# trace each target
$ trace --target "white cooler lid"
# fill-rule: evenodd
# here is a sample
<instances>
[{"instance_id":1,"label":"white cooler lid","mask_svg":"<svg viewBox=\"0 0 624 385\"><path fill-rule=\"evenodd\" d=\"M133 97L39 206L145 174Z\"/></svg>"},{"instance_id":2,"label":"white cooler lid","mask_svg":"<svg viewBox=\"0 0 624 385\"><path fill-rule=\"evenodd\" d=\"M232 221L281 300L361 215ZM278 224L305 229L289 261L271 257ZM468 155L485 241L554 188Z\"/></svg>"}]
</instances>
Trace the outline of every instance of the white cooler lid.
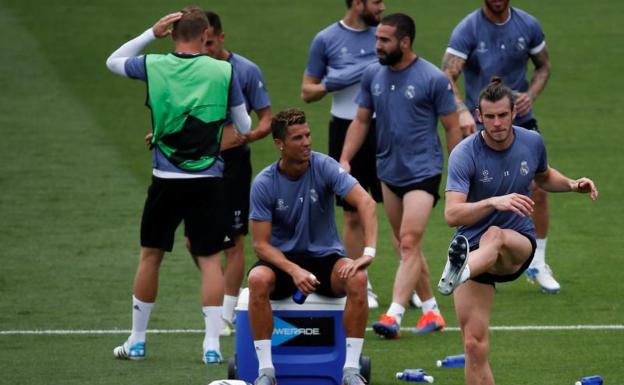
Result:
<instances>
[{"instance_id":1,"label":"white cooler lid","mask_svg":"<svg viewBox=\"0 0 624 385\"><path fill-rule=\"evenodd\" d=\"M315 294L311 294L307 298L304 304L298 304L293 301L291 297L277 301L270 301L273 310L300 310L343 311L346 303L346 297L338 298L328 297ZM249 293L249 288L243 288L240 293L235 311L248 311Z\"/></svg>"}]
</instances>

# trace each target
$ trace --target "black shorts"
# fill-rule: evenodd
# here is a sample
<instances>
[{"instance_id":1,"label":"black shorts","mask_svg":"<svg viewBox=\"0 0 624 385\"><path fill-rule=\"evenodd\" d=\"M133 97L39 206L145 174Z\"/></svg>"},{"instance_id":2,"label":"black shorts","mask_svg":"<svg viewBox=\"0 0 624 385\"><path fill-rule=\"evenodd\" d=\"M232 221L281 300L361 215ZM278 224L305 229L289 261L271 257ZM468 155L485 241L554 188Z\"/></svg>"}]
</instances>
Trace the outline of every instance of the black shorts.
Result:
<instances>
[{"instance_id":1,"label":"black shorts","mask_svg":"<svg viewBox=\"0 0 624 385\"><path fill-rule=\"evenodd\" d=\"M153 176L146 199L141 222L141 246L160 249L166 251L171 251L174 243L175 231L181 221L185 222L186 231L191 243L191 254L198 256L209 256L232 246L231 236L228 232L225 208L222 203L223 192L221 178L164 179Z\"/></svg>"},{"instance_id":2,"label":"black shorts","mask_svg":"<svg viewBox=\"0 0 624 385\"><path fill-rule=\"evenodd\" d=\"M377 177L376 160L376 135L375 120L372 119L367 136L363 144L350 163L351 167L351 175L356 178L361 186L368 191L376 202L382 202L382 195L380 182ZM352 121L332 116L329 125L329 155L339 162L342 151L347 131L349 126ZM336 196L337 205L342 207L346 211L357 211L354 207L345 202L341 197Z\"/></svg>"},{"instance_id":3,"label":"black shorts","mask_svg":"<svg viewBox=\"0 0 624 385\"><path fill-rule=\"evenodd\" d=\"M230 226L230 232L234 235L248 235L248 223L250 195L250 188L252 176L251 152L249 146L244 145L223 151L220 155L223 157L225 165L223 175L224 181L225 199Z\"/></svg>"},{"instance_id":4,"label":"black shorts","mask_svg":"<svg viewBox=\"0 0 624 385\"><path fill-rule=\"evenodd\" d=\"M434 197L434 201L433 206L435 207L440 198L439 192L439 188L441 181L441 175L436 175L436 176L425 179L422 181L418 182L405 186L396 186L386 183L386 186L395 194L400 198L402 198L409 192L415 190L422 190L428 193Z\"/></svg>"},{"instance_id":5,"label":"black shorts","mask_svg":"<svg viewBox=\"0 0 624 385\"><path fill-rule=\"evenodd\" d=\"M286 255L288 260L309 271L314 274L320 283L316 288L315 293L330 297L344 297L344 295L337 296L331 289L331 276L334 266L338 260L346 257L336 254L331 254L324 257L313 257L297 255ZM250 271L257 266L265 266L271 268L276 277L274 290L270 295L270 300L278 300L286 298L293 295L297 289L291 276L287 273L273 265L262 260L258 260L251 268Z\"/></svg>"},{"instance_id":6,"label":"black shorts","mask_svg":"<svg viewBox=\"0 0 624 385\"><path fill-rule=\"evenodd\" d=\"M521 124L517 124L517 126L522 127L528 130L535 131L539 133L540 132L539 129L537 122L538 121L534 118L531 119Z\"/></svg>"},{"instance_id":7,"label":"black shorts","mask_svg":"<svg viewBox=\"0 0 624 385\"><path fill-rule=\"evenodd\" d=\"M471 278L471 280L481 283L485 284L489 284L495 286L495 282L508 282L516 280L519 277L528 269L533 259L535 252L537 246L535 238L523 233L520 233L529 239L532 245L532 251L530 256L520 268L519 270L514 273L506 275L501 276L488 273L483 273L475 277ZM474 247L470 245L470 250L471 252L479 248L478 244Z\"/></svg>"}]
</instances>

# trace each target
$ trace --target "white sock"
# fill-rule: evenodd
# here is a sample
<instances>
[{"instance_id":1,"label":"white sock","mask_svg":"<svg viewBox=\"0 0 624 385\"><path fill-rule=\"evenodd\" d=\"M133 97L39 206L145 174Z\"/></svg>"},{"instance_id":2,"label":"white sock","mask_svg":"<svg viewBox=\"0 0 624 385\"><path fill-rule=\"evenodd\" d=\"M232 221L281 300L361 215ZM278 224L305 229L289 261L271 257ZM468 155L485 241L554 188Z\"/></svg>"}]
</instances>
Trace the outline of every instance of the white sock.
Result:
<instances>
[{"instance_id":1,"label":"white sock","mask_svg":"<svg viewBox=\"0 0 624 385\"><path fill-rule=\"evenodd\" d=\"M359 368L359 361L362 350L364 339L362 338L354 338L346 337L346 358L344 368Z\"/></svg>"},{"instance_id":2,"label":"white sock","mask_svg":"<svg viewBox=\"0 0 624 385\"><path fill-rule=\"evenodd\" d=\"M537 245L534 257L531 263L530 267L539 267L545 265L545 251L547 242L547 238L543 238L545 239L536 239L536 243Z\"/></svg>"},{"instance_id":3,"label":"white sock","mask_svg":"<svg viewBox=\"0 0 624 385\"><path fill-rule=\"evenodd\" d=\"M441 314L437 304L435 297L431 297L431 298L425 301L421 301L422 305L421 306L422 313L424 314L430 311L432 311L437 314Z\"/></svg>"},{"instance_id":4,"label":"white sock","mask_svg":"<svg viewBox=\"0 0 624 385\"><path fill-rule=\"evenodd\" d=\"M262 369L270 368L270 369L274 368L272 361L271 342L270 338L267 340L254 340L254 345L259 364L258 371L259 369L259 374Z\"/></svg>"},{"instance_id":5,"label":"white sock","mask_svg":"<svg viewBox=\"0 0 624 385\"><path fill-rule=\"evenodd\" d=\"M389 308L386 314L389 316L393 316L396 318L396 322L400 325L402 320L402 318L405 312L405 308L401 305L393 302Z\"/></svg>"},{"instance_id":6,"label":"white sock","mask_svg":"<svg viewBox=\"0 0 624 385\"><path fill-rule=\"evenodd\" d=\"M219 334L223 324L222 323L221 315L222 311L222 306L203 306L202 311L205 323L205 336L203 344L203 351L214 350L220 353L220 347Z\"/></svg>"},{"instance_id":7,"label":"white sock","mask_svg":"<svg viewBox=\"0 0 624 385\"><path fill-rule=\"evenodd\" d=\"M132 331L129 340L129 344L132 345L138 342L144 342L146 339L146 331L150 316L154 303L148 303L140 301L133 294L132 299Z\"/></svg>"},{"instance_id":8,"label":"white sock","mask_svg":"<svg viewBox=\"0 0 624 385\"><path fill-rule=\"evenodd\" d=\"M460 283L464 283L466 281L470 278L470 269L468 264L467 263L460 277Z\"/></svg>"},{"instance_id":9,"label":"white sock","mask_svg":"<svg viewBox=\"0 0 624 385\"><path fill-rule=\"evenodd\" d=\"M230 323L233 323L234 315L234 310L236 306L238 300L238 296L224 295L223 303L223 307L221 317Z\"/></svg>"}]
</instances>

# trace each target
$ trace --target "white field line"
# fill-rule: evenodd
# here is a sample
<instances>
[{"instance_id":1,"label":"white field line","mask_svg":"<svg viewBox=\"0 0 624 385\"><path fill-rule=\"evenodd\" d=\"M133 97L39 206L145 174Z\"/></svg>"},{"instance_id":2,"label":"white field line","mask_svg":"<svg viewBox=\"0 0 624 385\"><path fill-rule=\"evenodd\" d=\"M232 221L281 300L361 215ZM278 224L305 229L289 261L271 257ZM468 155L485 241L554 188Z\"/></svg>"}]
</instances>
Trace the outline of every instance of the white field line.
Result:
<instances>
[{"instance_id":1,"label":"white field line","mask_svg":"<svg viewBox=\"0 0 624 385\"><path fill-rule=\"evenodd\" d=\"M619 325L548 325L504 326L490 326L490 331L570 331L593 330L624 330L624 325ZM125 329L95 330L42 330L0 330L0 335L87 335L110 334L127 334L132 331ZM198 334L205 332L201 329L150 329L147 333L154 334ZM442 331L451 332L457 332L461 329L457 327L447 327ZM404 327L400 330L414 332L415 327ZM371 332L372 328L367 328L367 332Z\"/></svg>"}]
</instances>

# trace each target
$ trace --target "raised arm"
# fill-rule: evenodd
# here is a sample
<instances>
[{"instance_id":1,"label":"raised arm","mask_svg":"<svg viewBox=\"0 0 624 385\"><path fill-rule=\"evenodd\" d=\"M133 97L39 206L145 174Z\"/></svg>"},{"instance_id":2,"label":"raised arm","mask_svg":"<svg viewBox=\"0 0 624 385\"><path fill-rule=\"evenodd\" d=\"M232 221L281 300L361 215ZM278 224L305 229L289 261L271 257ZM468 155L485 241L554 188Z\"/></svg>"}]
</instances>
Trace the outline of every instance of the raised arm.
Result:
<instances>
[{"instance_id":1,"label":"raised arm","mask_svg":"<svg viewBox=\"0 0 624 385\"><path fill-rule=\"evenodd\" d=\"M125 69L125 64L127 59L138 55L146 46L157 38L162 38L170 35L172 24L182 17L182 12L177 12L165 16L160 19L150 28L135 38L125 43L111 54L107 59L106 64L110 71L121 76L128 76Z\"/></svg>"},{"instance_id":2,"label":"raised arm","mask_svg":"<svg viewBox=\"0 0 624 385\"><path fill-rule=\"evenodd\" d=\"M554 168L548 167L545 172L536 174L534 179L540 188L550 192L571 192L586 193L590 194L590 198L595 201L598 197L598 191L594 183L591 179L585 177L574 180L567 177Z\"/></svg>"},{"instance_id":3,"label":"raised arm","mask_svg":"<svg viewBox=\"0 0 624 385\"><path fill-rule=\"evenodd\" d=\"M465 64L466 60L449 52L445 52L442 61L441 69L449 77L457 105L457 111L459 115L459 123L461 131L464 137L467 136L476 131L476 124L471 112L464 103L457 82Z\"/></svg>"}]
</instances>

